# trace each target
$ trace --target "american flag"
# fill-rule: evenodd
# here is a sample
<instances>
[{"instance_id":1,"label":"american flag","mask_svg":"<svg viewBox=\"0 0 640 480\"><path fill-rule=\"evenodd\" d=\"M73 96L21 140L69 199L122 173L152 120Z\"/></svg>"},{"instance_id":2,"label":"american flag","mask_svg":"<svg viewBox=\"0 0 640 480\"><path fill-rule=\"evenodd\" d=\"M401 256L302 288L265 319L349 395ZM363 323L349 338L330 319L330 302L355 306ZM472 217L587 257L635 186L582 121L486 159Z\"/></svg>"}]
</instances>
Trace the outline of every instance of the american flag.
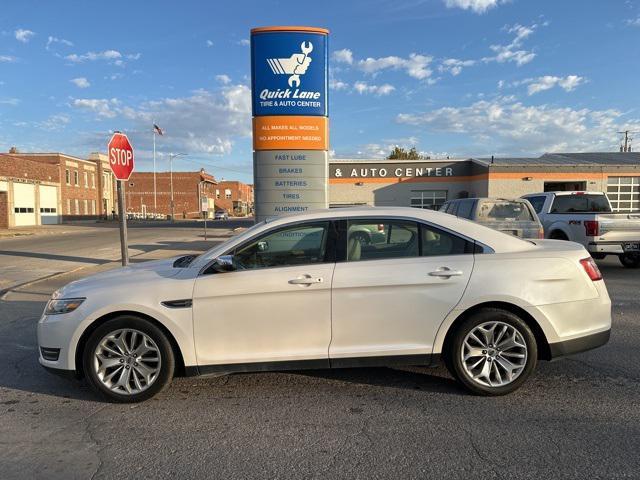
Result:
<instances>
[{"instance_id":1,"label":"american flag","mask_svg":"<svg viewBox=\"0 0 640 480\"><path fill-rule=\"evenodd\" d=\"M161 136L165 135L164 134L163 130L156 124L155 123L153 124L154 130L157 133Z\"/></svg>"}]
</instances>

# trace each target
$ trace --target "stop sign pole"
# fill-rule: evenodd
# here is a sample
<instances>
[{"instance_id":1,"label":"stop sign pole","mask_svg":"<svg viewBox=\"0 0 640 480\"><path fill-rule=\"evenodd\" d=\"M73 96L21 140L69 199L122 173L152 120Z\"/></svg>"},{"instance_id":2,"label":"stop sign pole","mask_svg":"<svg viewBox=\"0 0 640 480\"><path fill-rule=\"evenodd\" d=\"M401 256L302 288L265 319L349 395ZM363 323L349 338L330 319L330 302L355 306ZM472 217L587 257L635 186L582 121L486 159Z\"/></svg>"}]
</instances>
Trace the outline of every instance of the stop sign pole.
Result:
<instances>
[{"instance_id":1,"label":"stop sign pole","mask_svg":"<svg viewBox=\"0 0 640 480\"><path fill-rule=\"evenodd\" d=\"M120 132L116 131L109 142L108 147L108 154L110 166L117 180L118 211L120 230L120 236L122 265L126 267L129 263L125 200L124 189L122 183L128 180L134 168L134 158L133 149L126 135Z\"/></svg>"}]
</instances>

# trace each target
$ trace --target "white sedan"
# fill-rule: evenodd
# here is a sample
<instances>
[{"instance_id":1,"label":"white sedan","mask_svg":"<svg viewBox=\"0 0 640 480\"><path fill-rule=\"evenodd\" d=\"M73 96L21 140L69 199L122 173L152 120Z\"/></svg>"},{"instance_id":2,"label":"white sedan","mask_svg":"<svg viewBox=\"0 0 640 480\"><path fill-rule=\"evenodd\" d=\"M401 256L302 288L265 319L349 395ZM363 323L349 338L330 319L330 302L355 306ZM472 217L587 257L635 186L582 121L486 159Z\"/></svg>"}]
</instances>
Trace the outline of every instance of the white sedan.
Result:
<instances>
[{"instance_id":1,"label":"white sedan","mask_svg":"<svg viewBox=\"0 0 640 480\"><path fill-rule=\"evenodd\" d=\"M113 401L130 402L148 399L168 386L174 374L195 375L276 370L402 365L433 365L442 359L454 376L473 393L498 396L516 390L533 371L538 360L547 360L601 346L609 340L611 324L611 303L599 270L585 249L577 243L549 240L522 240L441 212L404 208L361 208L318 211L265 221L202 254L120 268L73 282L55 292L38 324L39 363L55 372L84 376L93 388Z\"/></svg>"}]
</instances>

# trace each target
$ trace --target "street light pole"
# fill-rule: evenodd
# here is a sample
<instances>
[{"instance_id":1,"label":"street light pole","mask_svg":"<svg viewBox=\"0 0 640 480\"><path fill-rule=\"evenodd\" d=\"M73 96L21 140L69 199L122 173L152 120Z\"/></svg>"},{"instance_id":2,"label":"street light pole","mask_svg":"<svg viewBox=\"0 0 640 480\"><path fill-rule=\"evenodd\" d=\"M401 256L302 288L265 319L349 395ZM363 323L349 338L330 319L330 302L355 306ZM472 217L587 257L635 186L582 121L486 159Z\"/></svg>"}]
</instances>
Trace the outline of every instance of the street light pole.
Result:
<instances>
[{"instance_id":1,"label":"street light pole","mask_svg":"<svg viewBox=\"0 0 640 480\"><path fill-rule=\"evenodd\" d=\"M170 199L171 219L172 223L175 217L174 204L173 184L172 167L172 163L174 158L181 156L187 156L183 153L179 153L175 154L170 152L169 156L170 168Z\"/></svg>"}]
</instances>

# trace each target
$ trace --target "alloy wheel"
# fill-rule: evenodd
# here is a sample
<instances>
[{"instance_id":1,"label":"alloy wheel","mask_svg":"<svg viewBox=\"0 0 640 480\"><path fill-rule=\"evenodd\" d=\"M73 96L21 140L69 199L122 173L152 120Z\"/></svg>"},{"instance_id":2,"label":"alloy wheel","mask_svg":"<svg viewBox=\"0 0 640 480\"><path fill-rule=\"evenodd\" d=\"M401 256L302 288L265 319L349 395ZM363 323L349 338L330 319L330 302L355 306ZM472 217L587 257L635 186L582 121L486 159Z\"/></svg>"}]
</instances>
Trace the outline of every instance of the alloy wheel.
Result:
<instances>
[{"instance_id":1,"label":"alloy wheel","mask_svg":"<svg viewBox=\"0 0 640 480\"><path fill-rule=\"evenodd\" d=\"M518 329L507 323L499 321L490 321L476 326L468 333L464 339L461 351L462 366L470 379L481 385L491 387L503 387L515 381L527 365L528 351L524 337Z\"/></svg>"},{"instance_id":2,"label":"alloy wheel","mask_svg":"<svg viewBox=\"0 0 640 480\"><path fill-rule=\"evenodd\" d=\"M116 393L124 395L135 395L147 390L156 380L161 368L161 356L159 348L152 338L139 330L131 329L119 329L108 334L101 339L94 352L93 365L98 379L106 388Z\"/></svg>"}]
</instances>

